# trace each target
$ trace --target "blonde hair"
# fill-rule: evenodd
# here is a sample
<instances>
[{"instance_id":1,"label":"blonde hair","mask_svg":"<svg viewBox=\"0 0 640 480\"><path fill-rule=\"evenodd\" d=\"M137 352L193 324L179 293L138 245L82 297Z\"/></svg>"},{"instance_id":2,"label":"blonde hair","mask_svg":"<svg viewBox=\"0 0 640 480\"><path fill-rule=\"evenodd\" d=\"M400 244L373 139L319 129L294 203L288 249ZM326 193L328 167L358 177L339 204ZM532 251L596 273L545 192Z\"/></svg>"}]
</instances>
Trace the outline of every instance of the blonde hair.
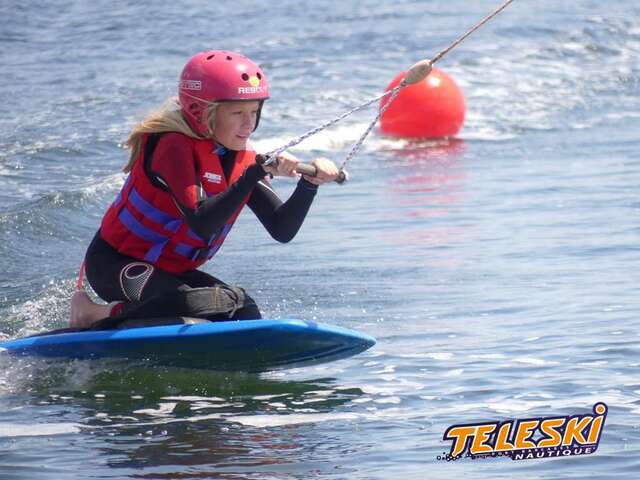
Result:
<instances>
[{"instance_id":1,"label":"blonde hair","mask_svg":"<svg viewBox=\"0 0 640 480\"><path fill-rule=\"evenodd\" d=\"M142 121L135 126L131 132L126 142L127 147L130 151L130 156L128 162L123 169L124 174L130 172L133 168L140 154L143 140L145 134L155 133L178 132L196 139L209 138L212 136L215 126L215 116L218 103L214 102L210 102L204 112L208 128L207 137L197 134L184 117L181 111L177 98L174 97L167 100L159 110L151 113Z\"/></svg>"}]
</instances>

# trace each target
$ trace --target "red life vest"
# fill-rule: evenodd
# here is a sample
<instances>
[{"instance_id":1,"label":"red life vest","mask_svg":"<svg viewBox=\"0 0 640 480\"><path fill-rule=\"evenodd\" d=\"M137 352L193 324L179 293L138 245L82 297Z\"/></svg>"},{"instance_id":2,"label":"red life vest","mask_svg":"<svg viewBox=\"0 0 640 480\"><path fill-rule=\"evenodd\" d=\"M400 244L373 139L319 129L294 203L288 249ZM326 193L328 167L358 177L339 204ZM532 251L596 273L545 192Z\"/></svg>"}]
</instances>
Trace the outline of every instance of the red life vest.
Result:
<instances>
[{"instance_id":1,"label":"red life vest","mask_svg":"<svg viewBox=\"0 0 640 480\"><path fill-rule=\"evenodd\" d=\"M172 273L180 273L195 269L214 256L221 246L249 197L249 194L225 225L209 239L203 239L189 228L184 217L176 205L170 193L153 184L145 171L145 152L149 139L148 134L143 141L141 153L123 187L103 218L100 230L102 238L122 254L147 262ZM255 162L255 151L241 151L237 153L235 162L227 183L219 157L215 151L216 145L208 140L190 139L193 145L194 160L200 183L208 197L222 192L241 177L247 167Z\"/></svg>"}]
</instances>

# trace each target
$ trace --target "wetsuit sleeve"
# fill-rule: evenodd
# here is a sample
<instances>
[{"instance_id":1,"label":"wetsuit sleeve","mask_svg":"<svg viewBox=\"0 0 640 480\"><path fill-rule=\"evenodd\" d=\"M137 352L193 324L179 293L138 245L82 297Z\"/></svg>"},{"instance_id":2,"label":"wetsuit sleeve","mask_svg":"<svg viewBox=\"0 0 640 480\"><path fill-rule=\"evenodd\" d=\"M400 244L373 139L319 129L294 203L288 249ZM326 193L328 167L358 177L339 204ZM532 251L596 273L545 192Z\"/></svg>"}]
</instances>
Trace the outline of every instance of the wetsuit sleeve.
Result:
<instances>
[{"instance_id":1,"label":"wetsuit sleeve","mask_svg":"<svg viewBox=\"0 0 640 480\"><path fill-rule=\"evenodd\" d=\"M241 177L226 190L220 194L207 198L195 167L194 156L190 141L183 134L169 133L161 137L153 153L147 174L156 185L170 193L192 231L206 241L222 228L236 211L258 182L266 173L260 165L256 164L249 166Z\"/></svg>"},{"instance_id":2,"label":"wetsuit sleeve","mask_svg":"<svg viewBox=\"0 0 640 480\"><path fill-rule=\"evenodd\" d=\"M293 239L301 226L307 214L319 187L301 178L295 190L286 202L282 201L266 181L259 181L252 193L247 205L248 205L269 233L275 240L285 243Z\"/></svg>"}]
</instances>

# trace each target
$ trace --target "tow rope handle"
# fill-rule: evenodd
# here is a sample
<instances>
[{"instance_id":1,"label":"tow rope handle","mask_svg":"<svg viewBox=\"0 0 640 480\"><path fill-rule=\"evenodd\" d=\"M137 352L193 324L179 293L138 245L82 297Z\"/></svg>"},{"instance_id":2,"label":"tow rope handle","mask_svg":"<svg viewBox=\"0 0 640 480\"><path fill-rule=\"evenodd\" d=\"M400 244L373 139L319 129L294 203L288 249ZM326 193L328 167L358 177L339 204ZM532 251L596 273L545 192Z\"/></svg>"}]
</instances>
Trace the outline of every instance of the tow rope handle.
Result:
<instances>
[{"instance_id":1,"label":"tow rope handle","mask_svg":"<svg viewBox=\"0 0 640 480\"><path fill-rule=\"evenodd\" d=\"M298 163L296 167L296 171L301 174L303 174L314 178L317 174L317 170L315 166L310 164L302 163ZM348 179L348 172L343 169L339 171L338 175L334 181L340 185L345 183Z\"/></svg>"},{"instance_id":2,"label":"tow rope handle","mask_svg":"<svg viewBox=\"0 0 640 480\"><path fill-rule=\"evenodd\" d=\"M317 170L315 166L310 164L304 163L298 163L296 166L296 172L300 174L306 175L314 178L317 174ZM272 165L277 167L278 163L277 157L274 156L258 155L257 154L256 159L261 165L265 166ZM343 184L348 180L349 176L347 170L341 169L337 177L334 181L339 184Z\"/></svg>"}]
</instances>

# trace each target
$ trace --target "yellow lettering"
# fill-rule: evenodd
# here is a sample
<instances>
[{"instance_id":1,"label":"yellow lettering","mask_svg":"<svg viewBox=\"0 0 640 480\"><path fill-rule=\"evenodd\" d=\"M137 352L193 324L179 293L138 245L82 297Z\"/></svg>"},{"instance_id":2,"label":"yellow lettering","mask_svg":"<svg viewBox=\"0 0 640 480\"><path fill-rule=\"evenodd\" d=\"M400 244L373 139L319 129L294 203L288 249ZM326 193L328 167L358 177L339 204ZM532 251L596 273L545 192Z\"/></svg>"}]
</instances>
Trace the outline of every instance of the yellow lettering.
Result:
<instances>
[{"instance_id":1,"label":"yellow lettering","mask_svg":"<svg viewBox=\"0 0 640 480\"><path fill-rule=\"evenodd\" d=\"M451 427L445 432L444 439L447 440L454 440L450 455L455 458L464 451L467 440L469 437L473 437L475 433L476 427L462 425L460 426L455 426Z\"/></svg>"},{"instance_id":2,"label":"yellow lettering","mask_svg":"<svg viewBox=\"0 0 640 480\"><path fill-rule=\"evenodd\" d=\"M588 426L593 419L593 417L588 416L581 419L578 417L571 418L567 424L564 434L562 445L567 446L572 445L573 441L576 440L578 444L582 445L587 444L587 441L583 435L582 430Z\"/></svg>"},{"instance_id":3,"label":"yellow lettering","mask_svg":"<svg viewBox=\"0 0 640 480\"><path fill-rule=\"evenodd\" d=\"M510 451L514 449L513 444L509 443L507 440L509 436L510 430L512 426L512 422L507 422L502 425L499 430L497 434L495 448L496 451Z\"/></svg>"},{"instance_id":4,"label":"yellow lettering","mask_svg":"<svg viewBox=\"0 0 640 480\"><path fill-rule=\"evenodd\" d=\"M497 424L491 424L485 425L478 426L473 441L471 448L470 453L475 455L485 453L489 453L493 452L492 446L486 443L489 439L489 434L495 430Z\"/></svg>"},{"instance_id":5,"label":"yellow lettering","mask_svg":"<svg viewBox=\"0 0 640 480\"><path fill-rule=\"evenodd\" d=\"M517 426L516 436L515 438L514 445L516 449L520 449L535 448L536 444L528 439L532 436L533 429L534 431L540 422L537 420L531 420L527 421L520 421Z\"/></svg>"},{"instance_id":6,"label":"yellow lettering","mask_svg":"<svg viewBox=\"0 0 640 480\"><path fill-rule=\"evenodd\" d=\"M594 407L594 412L600 416L595 417L592 424L587 441L591 444L598 442L600 436L607 412L607 407L605 403L599 402Z\"/></svg>"},{"instance_id":7,"label":"yellow lettering","mask_svg":"<svg viewBox=\"0 0 640 480\"><path fill-rule=\"evenodd\" d=\"M587 443L591 444L597 442L600 436L601 431L604 420L604 416L599 416L594 419L588 436Z\"/></svg>"},{"instance_id":8,"label":"yellow lettering","mask_svg":"<svg viewBox=\"0 0 640 480\"><path fill-rule=\"evenodd\" d=\"M566 418L552 418L548 419L544 419L541 423L540 428L542 433L549 438L544 438L537 442L537 446L541 448L544 447L555 447L560 445L562 439L562 435L556 429L564 425Z\"/></svg>"}]
</instances>

